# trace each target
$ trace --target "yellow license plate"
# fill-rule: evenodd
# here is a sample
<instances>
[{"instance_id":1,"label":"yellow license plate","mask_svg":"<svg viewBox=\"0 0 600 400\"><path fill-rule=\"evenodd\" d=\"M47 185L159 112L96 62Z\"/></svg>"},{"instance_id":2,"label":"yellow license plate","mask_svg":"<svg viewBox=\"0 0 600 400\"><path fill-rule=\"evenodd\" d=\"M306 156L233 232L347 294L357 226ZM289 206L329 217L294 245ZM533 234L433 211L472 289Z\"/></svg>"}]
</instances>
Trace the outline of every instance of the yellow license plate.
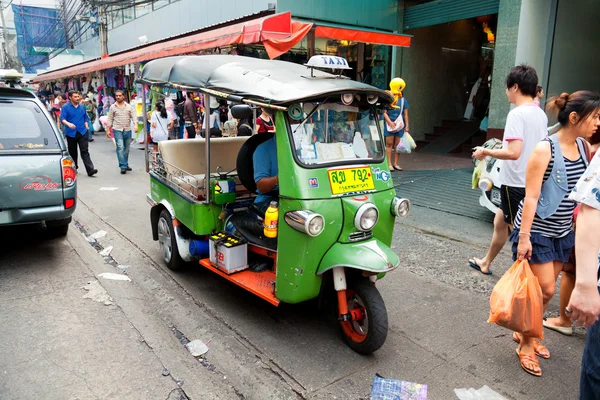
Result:
<instances>
[{"instance_id":1,"label":"yellow license plate","mask_svg":"<svg viewBox=\"0 0 600 400\"><path fill-rule=\"evenodd\" d=\"M370 167L361 167L359 168L350 168L331 170L328 171L331 188L333 194L341 194L359 192L371 190L374 190L374 183Z\"/></svg>"}]
</instances>

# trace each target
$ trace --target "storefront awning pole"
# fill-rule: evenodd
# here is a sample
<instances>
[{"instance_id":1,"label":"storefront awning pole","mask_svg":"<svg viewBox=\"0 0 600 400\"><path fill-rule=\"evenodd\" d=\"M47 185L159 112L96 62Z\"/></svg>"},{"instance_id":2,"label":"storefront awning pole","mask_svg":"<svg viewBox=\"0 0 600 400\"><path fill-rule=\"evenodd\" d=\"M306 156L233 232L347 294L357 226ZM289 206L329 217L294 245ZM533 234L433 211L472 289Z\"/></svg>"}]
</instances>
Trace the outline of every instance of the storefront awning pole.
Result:
<instances>
[{"instance_id":1,"label":"storefront awning pole","mask_svg":"<svg viewBox=\"0 0 600 400\"><path fill-rule=\"evenodd\" d=\"M146 89L145 91L146 86L142 84L142 105L143 123L143 127L142 131L144 136L145 154L145 158L146 172L149 172L149 148L148 141L147 122L146 95Z\"/></svg>"},{"instance_id":2,"label":"storefront awning pole","mask_svg":"<svg viewBox=\"0 0 600 400\"><path fill-rule=\"evenodd\" d=\"M205 175L205 203L210 205L210 177L211 173L210 154L210 96L208 93L204 93L204 112L205 134L205 149L207 172Z\"/></svg>"}]
</instances>

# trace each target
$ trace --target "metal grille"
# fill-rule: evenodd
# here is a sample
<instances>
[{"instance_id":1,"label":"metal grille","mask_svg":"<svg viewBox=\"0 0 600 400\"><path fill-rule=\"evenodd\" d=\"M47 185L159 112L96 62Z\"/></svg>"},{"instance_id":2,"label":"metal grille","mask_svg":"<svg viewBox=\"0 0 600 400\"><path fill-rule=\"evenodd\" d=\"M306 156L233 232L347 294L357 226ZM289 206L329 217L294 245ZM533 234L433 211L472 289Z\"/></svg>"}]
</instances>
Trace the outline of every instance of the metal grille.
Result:
<instances>
[{"instance_id":1,"label":"metal grille","mask_svg":"<svg viewBox=\"0 0 600 400\"><path fill-rule=\"evenodd\" d=\"M349 234L347 239L351 242L356 242L370 239L374 236L373 235L371 231L366 231L368 232L354 232Z\"/></svg>"}]
</instances>

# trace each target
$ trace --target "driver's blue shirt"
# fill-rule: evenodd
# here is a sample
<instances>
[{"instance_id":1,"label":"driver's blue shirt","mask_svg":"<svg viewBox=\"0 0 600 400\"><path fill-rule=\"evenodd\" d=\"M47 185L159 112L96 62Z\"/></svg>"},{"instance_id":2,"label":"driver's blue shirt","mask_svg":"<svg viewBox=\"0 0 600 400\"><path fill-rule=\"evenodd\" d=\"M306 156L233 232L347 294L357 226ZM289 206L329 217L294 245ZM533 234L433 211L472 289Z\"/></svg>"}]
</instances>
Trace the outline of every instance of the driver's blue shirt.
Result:
<instances>
[{"instance_id":1,"label":"driver's blue shirt","mask_svg":"<svg viewBox=\"0 0 600 400\"><path fill-rule=\"evenodd\" d=\"M254 179L256 183L263 178L268 177L272 177L278 175L278 165L276 145L275 136L272 138L259 145L254 152L253 157ZM257 190L258 195L254 202L255 207L262 210L267 208L269 203L273 198L272 196L261 193ZM280 187L276 186L273 190L276 190Z\"/></svg>"}]
</instances>

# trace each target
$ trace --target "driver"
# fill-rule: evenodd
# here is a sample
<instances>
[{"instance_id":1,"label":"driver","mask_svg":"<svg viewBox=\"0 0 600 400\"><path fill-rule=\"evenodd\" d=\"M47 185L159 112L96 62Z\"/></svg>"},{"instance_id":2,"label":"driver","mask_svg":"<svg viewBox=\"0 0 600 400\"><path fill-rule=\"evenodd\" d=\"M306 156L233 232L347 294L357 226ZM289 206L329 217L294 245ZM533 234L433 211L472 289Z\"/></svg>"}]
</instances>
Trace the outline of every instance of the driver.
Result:
<instances>
[{"instance_id":1,"label":"driver","mask_svg":"<svg viewBox=\"0 0 600 400\"><path fill-rule=\"evenodd\" d=\"M278 194L274 191L279 189L278 165L275 134L273 137L258 146L253 155L254 181L256 182L258 195L255 200L253 206L264 215L271 201L278 199Z\"/></svg>"}]
</instances>

